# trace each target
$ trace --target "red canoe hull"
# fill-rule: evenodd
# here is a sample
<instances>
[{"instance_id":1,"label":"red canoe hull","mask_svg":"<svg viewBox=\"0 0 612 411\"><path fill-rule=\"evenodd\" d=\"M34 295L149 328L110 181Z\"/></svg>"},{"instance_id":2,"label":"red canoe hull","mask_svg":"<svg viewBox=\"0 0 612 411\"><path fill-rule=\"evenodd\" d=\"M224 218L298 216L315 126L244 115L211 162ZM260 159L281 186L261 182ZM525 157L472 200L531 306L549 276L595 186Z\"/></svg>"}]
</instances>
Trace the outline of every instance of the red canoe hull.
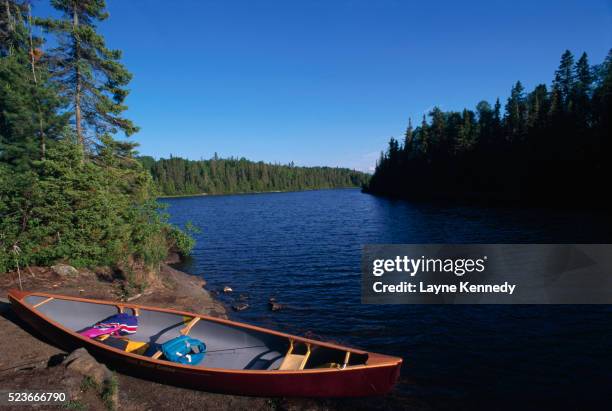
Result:
<instances>
[{"instance_id":1,"label":"red canoe hull","mask_svg":"<svg viewBox=\"0 0 612 411\"><path fill-rule=\"evenodd\" d=\"M230 394L272 397L276 396L291 397L352 397L384 395L392 389L398 379L402 359L370 353L372 365L349 367L343 370L304 370L300 372L248 371L178 366L166 361L154 360L150 358L123 353L86 339L51 322L22 301L29 293L10 291L9 298L16 314L42 336L63 349L70 351L84 346L91 354L102 362L127 374L167 384L195 389Z\"/></svg>"}]
</instances>

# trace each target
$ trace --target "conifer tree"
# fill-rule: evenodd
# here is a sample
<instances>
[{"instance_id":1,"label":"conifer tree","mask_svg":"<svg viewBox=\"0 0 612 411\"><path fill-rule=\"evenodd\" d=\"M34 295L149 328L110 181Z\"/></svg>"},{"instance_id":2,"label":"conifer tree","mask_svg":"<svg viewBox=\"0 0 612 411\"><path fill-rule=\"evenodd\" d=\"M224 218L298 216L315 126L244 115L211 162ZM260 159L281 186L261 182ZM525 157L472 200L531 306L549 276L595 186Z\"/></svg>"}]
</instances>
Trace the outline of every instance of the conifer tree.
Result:
<instances>
[{"instance_id":1,"label":"conifer tree","mask_svg":"<svg viewBox=\"0 0 612 411\"><path fill-rule=\"evenodd\" d=\"M587 54L583 53L577 62L575 70L576 76L576 89L588 96L591 92L591 89L594 78L593 77L592 70L589 64Z\"/></svg>"},{"instance_id":2,"label":"conifer tree","mask_svg":"<svg viewBox=\"0 0 612 411\"><path fill-rule=\"evenodd\" d=\"M9 56L15 49L19 49L25 42L25 32L21 23L27 6L24 3L13 0L0 0L0 56Z\"/></svg>"},{"instance_id":3,"label":"conifer tree","mask_svg":"<svg viewBox=\"0 0 612 411\"><path fill-rule=\"evenodd\" d=\"M494 113L489 102L483 100L478 103L476 107L477 114L478 120L478 131L479 139L478 144L489 144L491 137L493 133L493 127Z\"/></svg>"},{"instance_id":4,"label":"conifer tree","mask_svg":"<svg viewBox=\"0 0 612 411\"><path fill-rule=\"evenodd\" d=\"M499 98L497 98L494 107L494 117L493 117L495 124L496 122L499 127L501 124L501 104Z\"/></svg>"},{"instance_id":5,"label":"conifer tree","mask_svg":"<svg viewBox=\"0 0 612 411\"><path fill-rule=\"evenodd\" d=\"M74 26L65 20L46 20L41 23L59 31L58 47L52 55L46 56L41 52L42 39L32 35L29 1L0 0L0 273L29 265L50 265L60 261L79 266L111 265L115 271L125 269L132 273L145 265L144 277L129 277L130 286L144 286L164 259L169 248L184 254L193 246L193 240L167 222L155 201L151 177L133 157L133 144L115 141L104 130L122 129L129 132L134 131L133 125L119 117L129 74L117 62L118 54L105 49L103 41L93 30L91 22L102 17L103 2L90 0L74 1L52 1L57 6L72 5L81 24ZM99 143L91 154L94 161L83 162L83 144L77 145L68 126L69 111L59 95L59 91L69 98L76 71L81 77L81 104L82 122L89 132L99 137ZM50 81L49 70L55 74L55 81ZM75 59L75 46L79 49L79 58Z\"/></svg>"},{"instance_id":6,"label":"conifer tree","mask_svg":"<svg viewBox=\"0 0 612 411\"><path fill-rule=\"evenodd\" d=\"M597 67L596 87L593 93L592 103L593 127L596 139L593 145L598 149L596 165L598 172L607 177L612 169L612 163L610 160L610 154L612 151L612 125L611 121L612 105L612 48L603 63Z\"/></svg>"},{"instance_id":7,"label":"conifer tree","mask_svg":"<svg viewBox=\"0 0 612 411\"><path fill-rule=\"evenodd\" d=\"M128 136L139 130L130 120L121 116L127 107L123 103L129 92L126 87L132 76L119 61L121 57L121 51L108 49L102 36L96 32L96 24L107 19L104 0L51 0L52 6L63 13L60 19L38 19L37 23L57 36L59 46L53 50L49 60L55 81L59 84L62 95L66 97L73 121L78 142L85 153L88 142L103 135L122 131Z\"/></svg>"},{"instance_id":8,"label":"conifer tree","mask_svg":"<svg viewBox=\"0 0 612 411\"><path fill-rule=\"evenodd\" d=\"M568 49L562 54L559 67L555 73L555 78L552 86L557 89L560 106L559 108L563 111L568 111L570 108L570 99L572 90L574 83L574 58L572 53Z\"/></svg>"},{"instance_id":9,"label":"conifer tree","mask_svg":"<svg viewBox=\"0 0 612 411\"><path fill-rule=\"evenodd\" d=\"M431 118L430 133L430 138L433 146L434 146L439 150L435 150L439 153L445 149L445 133L446 123L444 114L439 107L434 107L429 114Z\"/></svg>"},{"instance_id":10,"label":"conifer tree","mask_svg":"<svg viewBox=\"0 0 612 411\"><path fill-rule=\"evenodd\" d=\"M507 133L507 137L509 141L522 138L524 134L526 126L526 109L524 93L524 89L520 81L518 81L512 88L510 96L507 100L505 118L504 116Z\"/></svg>"},{"instance_id":11,"label":"conifer tree","mask_svg":"<svg viewBox=\"0 0 612 411\"><path fill-rule=\"evenodd\" d=\"M425 115L423 115L419 135L419 142L421 151L425 154L428 153L431 145L431 141L428 123Z\"/></svg>"},{"instance_id":12,"label":"conifer tree","mask_svg":"<svg viewBox=\"0 0 612 411\"><path fill-rule=\"evenodd\" d=\"M573 205L580 207L604 207L610 203L601 187L607 186L611 167L609 157L612 152L610 114L612 110L612 50L602 65L590 67L586 54L582 54L575 65L571 52L565 51L550 89L542 83L526 94L520 82L513 84L502 119L499 97L492 109L486 101L480 101L476 107L477 115L470 110L444 112L435 107L430 113L431 123L426 122L425 115L420 126L415 129L410 156L404 156L399 167L392 167L392 145L386 156L382 156L374 173L364 191L378 194L422 199L433 198L496 199L515 202ZM570 199L567 195L568 186L573 191Z\"/></svg>"},{"instance_id":13,"label":"conifer tree","mask_svg":"<svg viewBox=\"0 0 612 411\"><path fill-rule=\"evenodd\" d=\"M459 126L457 142L455 149L460 152L464 152L468 151L472 149L476 142L475 117L474 113L470 110L464 109L462 115L463 120L461 125Z\"/></svg>"},{"instance_id":14,"label":"conifer tree","mask_svg":"<svg viewBox=\"0 0 612 411\"><path fill-rule=\"evenodd\" d=\"M546 116L548 112L548 93L546 85L542 84L538 84L535 88L527 97L527 101L528 111L527 115L528 119L528 127L532 129L535 128L542 128L545 126Z\"/></svg>"},{"instance_id":15,"label":"conifer tree","mask_svg":"<svg viewBox=\"0 0 612 411\"><path fill-rule=\"evenodd\" d=\"M397 140L393 137L391 137L389 142L388 155L389 159L393 160L391 161L395 161L398 159L399 149L399 144Z\"/></svg>"},{"instance_id":16,"label":"conifer tree","mask_svg":"<svg viewBox=\"0 0 612 411\"><path fill-rule=\"evenodd\" d=\"M590 102L590 98L592 94L592 88L594 79L591 67L588 62L588 58L586 53L583 53L576 63L575 70L575 81L572 94L572 97L576 120L576 126L579 128L583 128L587 127L590 120L591 107Z\"/></svg>"},{"instance_id":17,"label":"conifer tree","mask_svg":"<svg viewBox=\"0 0 612 411\"><path fill-rule=\"evenodd\" d=\"M31 167L31 161L44 158L47 139L53 140L57 139L65 123L63 116L57 114L60 102L53 86L47 82L46 66L39 66L40 50L37 46L41 43L41 39L33 38L26 23L29 6L9 0L3 0L4 13L0 14L3 38L7 41L1 51L3 56L0 61L0 98L0 160L18 166L22 169Z\"/></svg>"},{"instance_id":18,"label":"conifer tree","mask_svg":"<svg viewBox=\"0 0 612 411\"><path fill-rule=\"evenodd\" d=\"M405 154L407 155L411 152L414 135L414 132L412 124L411 118L409 118L408 126L407 127L404 136L404 140L403 149Z\"/></svg>"}]
</instances>

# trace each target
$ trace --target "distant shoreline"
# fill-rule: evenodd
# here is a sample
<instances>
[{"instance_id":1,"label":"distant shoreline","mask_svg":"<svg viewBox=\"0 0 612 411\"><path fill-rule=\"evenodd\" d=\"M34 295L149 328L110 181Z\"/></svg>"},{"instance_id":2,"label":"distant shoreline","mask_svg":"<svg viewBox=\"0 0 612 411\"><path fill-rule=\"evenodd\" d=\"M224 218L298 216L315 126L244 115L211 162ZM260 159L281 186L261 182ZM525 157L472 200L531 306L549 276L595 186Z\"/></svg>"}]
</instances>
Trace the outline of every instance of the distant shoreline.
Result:
<instances>
[{"instance_id":1,"label":"distant shoreline","mask_svg":"<svg viewBox=\"0 0 612 411\"><path fill-rule=\"evenodd\" d=\"M327 190L350 189L362 189L357 186L349 186L347 187L340 187L318 188L309 189L293 190L283 190L261 191L236 192L226 193L202 193L188 194L168 195L158 196L157 199L178 198L194 197L211 196L223 196L238 195L259 194L282 193L302 192L313 191Z\"/></svg>"}]
</instances>

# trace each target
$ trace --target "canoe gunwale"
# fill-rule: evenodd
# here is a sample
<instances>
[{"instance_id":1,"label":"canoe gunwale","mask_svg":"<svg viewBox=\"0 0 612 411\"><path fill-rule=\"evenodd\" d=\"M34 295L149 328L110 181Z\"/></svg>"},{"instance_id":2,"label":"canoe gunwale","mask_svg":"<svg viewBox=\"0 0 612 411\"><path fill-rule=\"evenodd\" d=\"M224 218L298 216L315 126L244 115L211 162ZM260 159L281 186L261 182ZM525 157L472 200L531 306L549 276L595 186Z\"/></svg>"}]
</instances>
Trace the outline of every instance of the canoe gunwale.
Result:
<instances>
[{"instance_id":1,"label":"canoe gunwale","mask_svg":"<svg viewBox=\"0 0 612 411\"><path fill-rule=\"evenodd\" d=\"M268 375L284 375L334 373L345 373L383 367L397 367L404 361L400 358L361 350L353 348L292 335L252 325L190 312L171 309L152 307L135 304L67 296L41 292L24 292L16 290L9 290L8 297L12 304L18 304L32 315L39 318L60 330L83 342L85 346L90 344L100 349L114 353L118 358L125 357L156 365L198 372L208 372L230 374ZM231 326L236 328L256 331L316 346L344 351L354 354L368 354L367 364L348 366L342 369L332 368L323 368L296 370L259 370L237 369L202 367L186 365L127 352L118 349L81 335L43 314L24 301L27 296L35 296L114 306L119 308L155 311L173 314L191 318L198 317L203 320Z\"/></svg>"}]
</instances>

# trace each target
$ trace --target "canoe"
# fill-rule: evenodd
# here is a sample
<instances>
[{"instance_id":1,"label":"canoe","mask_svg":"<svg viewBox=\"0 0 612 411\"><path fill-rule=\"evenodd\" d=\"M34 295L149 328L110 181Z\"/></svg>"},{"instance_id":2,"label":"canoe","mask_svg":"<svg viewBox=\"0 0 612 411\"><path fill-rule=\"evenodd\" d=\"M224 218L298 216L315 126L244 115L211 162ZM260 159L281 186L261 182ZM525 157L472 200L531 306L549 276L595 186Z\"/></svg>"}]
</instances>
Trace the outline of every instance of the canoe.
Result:
<instances>
[{"instance_id":1,"label":"canoe","mask_svg":"<svg viewBox=\"0 0 612 411\"><path fill-rule=\"evenodd\" d=\"M62 348L68 350L84 347L99 360L113 368L131 375L173 385L208 391L241 395L300 397L353 397L382 395L390 391L398 379L402 359L283 333L247 324L182 311L144 306L128 303L97 300L43 293L10 290L8 296L15 313L37 332ZM84 336L78 332L118 312L123 312L138 316L138 328L135 334L129 335L129 344L153 348L183 334L203 341L208 348L202 362L197 365L186 365L165 360L156 349L127 351Z\"/></svg>"}]
</instances>

